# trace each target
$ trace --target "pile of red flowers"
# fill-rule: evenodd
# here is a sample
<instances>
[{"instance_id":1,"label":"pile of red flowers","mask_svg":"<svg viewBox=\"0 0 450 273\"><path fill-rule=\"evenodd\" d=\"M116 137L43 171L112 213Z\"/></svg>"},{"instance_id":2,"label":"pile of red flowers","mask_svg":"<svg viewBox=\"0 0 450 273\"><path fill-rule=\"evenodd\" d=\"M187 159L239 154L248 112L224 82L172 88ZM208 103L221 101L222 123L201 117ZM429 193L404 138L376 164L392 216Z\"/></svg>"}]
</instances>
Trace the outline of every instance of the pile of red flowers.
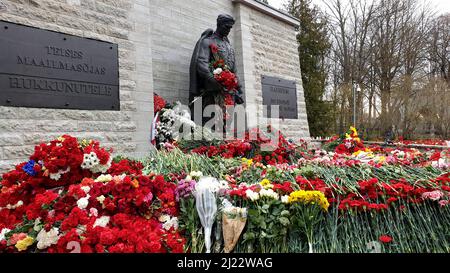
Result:
<instances>
[{"instance_id":1,"label":"pile of red flowers","mask_svg":"<svg viewBox=\"0 0 450 273\"><path fill-rule=\"evenodd\" d=\"M352 154L358 151L367 151L367 150L362 141L358 136L358 133L355 127L350 127L349 131L346 135L345 139L343 139L341 143L336 147L335 152L339 154Z\"/></svg>"},{"instance_id":2,"label":"pile of red flowers","mask_svg":"<svg viewBox=\"0 0 450 273\"><path fill-rule=\"evenodd\" d=\"M444 140L439 139L435 139L411 140L404 140L403 137L399 137L398 141L394 142L397 144L409 145L412 144L425 145L429 145L434 146L432 145L443 146L447 146L447 142Z\"/></svg>"},{"instance_id":3,"label":"pile of red flowers","mask_svg":"<svg viewBox=\"0 0 450 273\"><path fill-rule=\"evenodd\" d=\"M431 181L426 185L412 185L403 179L395 180L391 180L390 183L382 182L375 178L370 179L358 182L357 191L343 188L337 185L327 186L323 180L319 179L307 179L301 176L296 177L296 181L300 188L306 190L318 190L324 193L330 204L335 204L339 210L350 210L367 211L371 210L378 211L388 209L388 207L400 200L409 203L422 203L428 200L438 201L441 206L447 205L449 203L445 196L449 196L450 188L450 173L446 173Z\"/></svg>"},{"instance_id":4,"label":"pile of red flowers","mask_svg":"<svg viewBox=\"0 0 450 273\"><path fill-rule=\"evenodd\" d=\"M142 174L142 164L125 160L113 163L110 155L95 142L78 143L75 138L66 135L56 141L38 146L30 161L18 165L15 170L3 175L0 197L0 252L28 251L33 252L69 252L73 251L88 252L183 252L185 240L178 232L177 220L178 210L175 198L175 184L165 180L162 176L151 175L147 176ZM105 170L105 174L91 172L109 162L110 166ZM49 174L55 173L64 170L56 182Z\"/></svg>"},{"instance_id":5,"label":"pile of red flowers","mask_svg":"<svg viewBox=\"0 0 450 273\"><path fill-rule=\"evenodd\" d=\"M68 135L63 136L48 143L43 143L35 147L35 151L28 162L24 162L16 166L15 170L3 175L2 186L11 186L20 182L25 182L33 186L39 185L49 188L70 184L74 181L80 181L85 177L89 177L96 173L106 172L111 165L112 158L110 152L101 147L97 141L88 141L84 140L82 143L78 143L77 139Z\"/></svg>"},{"instance_id":6,"label":"pile of red flowers","mask_svg":"<svg viewBox=\"0 0 450 273\"><path fill-rule=\"evenodd\" d=\"M292 162L291 157L296 152L297 146L287 140L280 131L276 132L278 134L271 136L265 136L259 128L247 131L242 139L232 140L219 145L203 146L190 150L194 153L206 155L210 157L218 156L226 158L242 157L251 158L256 162L259 162L272 165Z\"/></svg>"}]
</instances>

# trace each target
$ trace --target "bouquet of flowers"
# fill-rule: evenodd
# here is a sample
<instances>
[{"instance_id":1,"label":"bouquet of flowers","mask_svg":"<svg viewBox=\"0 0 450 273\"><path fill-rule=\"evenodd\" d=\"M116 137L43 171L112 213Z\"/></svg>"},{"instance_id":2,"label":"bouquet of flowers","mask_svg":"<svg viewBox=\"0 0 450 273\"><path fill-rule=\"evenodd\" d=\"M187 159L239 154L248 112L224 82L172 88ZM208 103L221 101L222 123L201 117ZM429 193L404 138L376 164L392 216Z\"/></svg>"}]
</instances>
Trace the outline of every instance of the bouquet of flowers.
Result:
<instances>
[{"instance_id":1,"label":"bouquet of flowers","mask_svg":"<svg viewBox=\"0 0 450 273\"><path fill-rule=\"evenodd\" d=\"M220 56L218 48L216 44L211 44L210 47L213 57L213 59L210 65L211 69L213 73L214 77L224 88L223 92L218 97L218 104L222 106L229 105L234 105L234 96L238 91L239 84L237 76L232 72L231 72L229 67L225 63L224 59Z\"/></svg>"},{"instance_id":2,"label":"bouquet of flowers","mask_svg":"<svg viewBox=\"0 0 450 273\"><path fill-rule=\"evenodd\" d=\"M224 199L222 203L223 203L222 223L223 227L222 228L223 232L224 244L224 253L230 253L234 249L246 224L247 218L247 209L233 206L227 199Z\"/></svg>"},{"instance_id":3,"label":"bouquet of flowers","mask_svg":"<svg viewBox=\"0 0 450 273\"><path fill-rule=\"evenodd\" d=\"M355 128L351 126L349 130L345 135L345 139L343 139L341 144L340 144L336 147L335 152L339 154L352 154L359 151L370 152L370 150L366 148L365 148L363 143L359 137L356 128Z\"/></svg>"}]
</instances>

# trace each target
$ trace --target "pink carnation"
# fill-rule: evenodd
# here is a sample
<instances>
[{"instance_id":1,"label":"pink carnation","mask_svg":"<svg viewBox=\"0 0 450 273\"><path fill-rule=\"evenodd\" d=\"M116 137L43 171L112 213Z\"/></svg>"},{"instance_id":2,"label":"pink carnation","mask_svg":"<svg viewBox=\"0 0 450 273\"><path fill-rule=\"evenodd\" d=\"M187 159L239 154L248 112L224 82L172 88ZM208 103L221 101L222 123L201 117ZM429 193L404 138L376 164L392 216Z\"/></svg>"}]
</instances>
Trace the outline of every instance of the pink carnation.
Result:
<instances>
[{"instance_id":1,"label":"pink carnation","mask_svg":"<svg viewBox=\"0 0 450 273\"><path fill-rule=\"evenodd\" d=\"M444 194L440 191L438 190L434 190L436 191L427 192L423 193L422 196L423 199L429 199L435 201L436 201L443 197Z\"/></svg>"},{"instance_id":2,"label":"pink carnation","mask_svg":"<svg viewBox=\"0 0 450 273\"><path fill-rule=\"evenodd\" d=\"M10 239L10 243L11 245L15 245L17 242L22 240L26 238L27 236L27 234L23 233L16 233L12 235Z\"/></svg>"}]
</instances>

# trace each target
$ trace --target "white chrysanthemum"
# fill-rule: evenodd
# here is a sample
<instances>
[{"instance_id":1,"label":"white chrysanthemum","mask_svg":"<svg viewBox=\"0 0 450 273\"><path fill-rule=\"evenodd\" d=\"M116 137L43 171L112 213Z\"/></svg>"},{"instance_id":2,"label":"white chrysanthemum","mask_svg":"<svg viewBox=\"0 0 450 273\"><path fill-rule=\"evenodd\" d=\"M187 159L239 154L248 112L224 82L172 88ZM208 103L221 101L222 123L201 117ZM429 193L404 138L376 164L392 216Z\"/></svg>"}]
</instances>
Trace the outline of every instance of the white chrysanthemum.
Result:
<instances>
[{"instance_id":1,"label":"white chrysanthemum","mask_svg":"<svg viewBox=\"0 0 450 273\"><path fill-rule=\"evenodd\" d=\"M96 220L93 226L94 227L98 226L102 227L106 227L108 224L110 220L110 217L108 216L103 216L97 219Z\"/></svg>"},{"instance_id":2,"label":"white chrysanthemum","mask_svg":"<svg viewBox=\"0 0 450 273\"><path fill-rule=\"evenodd\" d=\"M103 183L112 181L113 179L113 178L110 174L104 175L103 174L101 175L95 179L95 182L103 182Z\"/></svg>"},{"instance_id":3,"label":"white chrysanthemum","mask_svg":"<svg viewBox=\"0 0 450 273\"><path fill-rule=\"evenodd\" d=\"M83 169L89 169L91 172L96 173L104 173L110 168L112 161L112 157L109 158L107 163L105 165L101 165L99 160L95 152L91 152L90 154L84 154L84 157L83 162L81 166Z\"/></svg>"},{"instance_id":4,"label":"white chrysanthemum","mask_svg":"<svg viewBox=\"0 0 450 273\"><path fill-rule=\"evenodd\" d=\"M99 163L96 167L96 169L90 171L95 172L106 173L107 171L111 166L112 161L112 157L110 156L106 164L104 165L100 165Z\"/></svg>"},{"instance_id":5,"label":"white chrysanthemum","mask_svg":"<svg viewBox=\"0 0 450 273\"><path fill-rule=\"evenodd\" d=\"M85 196L87 197L82 198L77 201L77 205L80 209L84 209L88 206L89 202L90 195Z\"/></svg>"},{"instance_id":6,"label":"white chrysanthemum","mask_svg":"<svg viewBox=\"0 0 450 273\"><path fill-rule=\"evenodd\" d=\"M48 233L45 229L41 229L36 238L37 242L38 240L37 247L39 249L45 249L58 242L59 236L59 229L55 227L48 231Z\"/></svg>"}]
</instances>

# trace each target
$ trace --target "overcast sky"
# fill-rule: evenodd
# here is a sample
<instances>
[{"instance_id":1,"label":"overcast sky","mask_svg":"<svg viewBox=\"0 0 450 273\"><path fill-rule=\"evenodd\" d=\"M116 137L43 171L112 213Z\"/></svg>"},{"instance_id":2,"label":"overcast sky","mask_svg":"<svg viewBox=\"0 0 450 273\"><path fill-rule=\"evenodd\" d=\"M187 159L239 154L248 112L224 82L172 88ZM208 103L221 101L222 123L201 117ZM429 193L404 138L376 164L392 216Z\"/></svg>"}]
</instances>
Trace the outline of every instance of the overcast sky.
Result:
<instances>
[{"instance_id":1,"label":"overcast sky","mask_svg":"<svg viewBox=\"0 0 450 273\"><path fill-rule=\"evenodd\" d=\"M426 2L432 3L430 4L435 7L438 14L449 13L450 13L450 0L427 0ZM269 4L277 8L281 8L283 3L287 2L289 0L268 0ZM312 2L320 7L324 7L323 1L328 1L326 0L312 0Z\"/></svg>"}]
</instances>

